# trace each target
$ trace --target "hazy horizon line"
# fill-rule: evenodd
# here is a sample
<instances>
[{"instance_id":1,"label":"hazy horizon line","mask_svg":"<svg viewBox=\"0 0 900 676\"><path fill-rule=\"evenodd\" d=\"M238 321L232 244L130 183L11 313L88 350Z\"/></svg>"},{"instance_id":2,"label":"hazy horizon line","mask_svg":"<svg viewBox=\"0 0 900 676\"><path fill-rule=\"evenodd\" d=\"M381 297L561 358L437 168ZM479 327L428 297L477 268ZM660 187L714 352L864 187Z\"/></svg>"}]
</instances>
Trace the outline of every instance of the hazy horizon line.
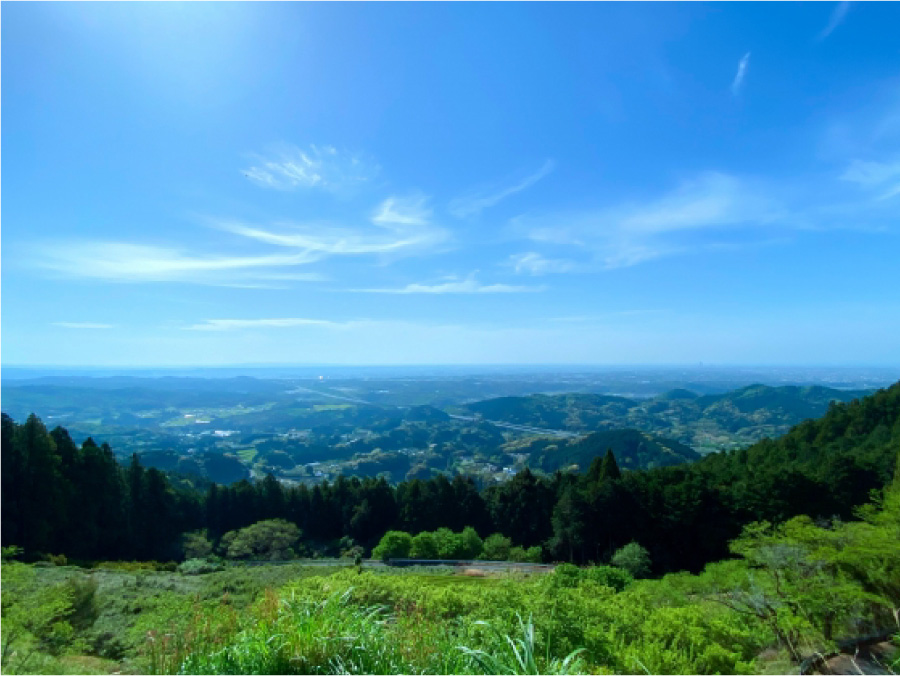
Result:
<instances>
[{"instance_id":1,"label":"hazy horizon line","mask_svg":"<svg viewBox=\"0 0 900 676\"><path fill-rule=\"evenodd\" d=\"M841 363L735 362L630 362L626 363L594 362L481 362L464 363L460 362L383 363L343 362L302 363L235 363L213 364L96 365L88 364L71 365L67 364L0 364L0 369L23 370L188 370L254 369L317 368L450 368L478 368L482 369L499 368L548 368L571 369L584 368L595 369L692 368L779 368L812 369L832 368L847 369L900 369L900 363L861 363L845 362Z\"/></svg>"}]
</instances>

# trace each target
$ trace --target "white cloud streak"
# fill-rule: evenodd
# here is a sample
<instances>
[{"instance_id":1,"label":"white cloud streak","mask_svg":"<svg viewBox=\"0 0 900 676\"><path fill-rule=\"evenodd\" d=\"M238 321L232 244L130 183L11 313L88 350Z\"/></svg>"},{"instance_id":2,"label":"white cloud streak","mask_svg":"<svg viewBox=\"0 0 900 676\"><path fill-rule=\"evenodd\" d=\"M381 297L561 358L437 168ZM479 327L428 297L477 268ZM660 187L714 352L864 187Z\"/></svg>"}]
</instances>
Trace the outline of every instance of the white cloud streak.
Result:
<instances>
[{"instance_id":1,"label":"white cloud streak","mask_svg":"<svg viewBox=\"0 0 900 676\"><path fill-rule=\"evenodd\" d=\"M509 259L508 265L512 267L517 274L528 274L534 276L538 276L555 273L564 273L576 270L578 266L576 262L568 259L550 259L537 252L531 251L511 255Z\"/></svg>"},{"instance_id":2,"label":"white cloud streak","mask_svg":"<svg viewBox=\"0 0 900 676\"><path fill-rule=\"evenodd\" d=\"M746 52L741 58L738 64L736 73L731 85L731 91L733 96L738 96L741 90L745 78L749 63L750 56L750 52Z\"/></svg>"},{"instance_id":3,"label":"white cloud streak","mask_svg":"<svg viewBox=\"0 0 900 676\"><path fill-rule=\"evenodd\" d=\"M180 282L227 286L267 277L258 270L305 265L320 259L321 255L313 251L301 251L289 254L246 256L198 256L177 249L110 241L72 241L64 243L45 243L38 248L35 257L35 265L63 276L114 282ZM295 277L294 281L314 281L318 276L311 274L303 277Z\"/></svg>"},{"instance_id":4,"label":"white cloud streak","mask_svg":"<svg viewBox=\"0 0 900 676\"><path fill-rule=\"evenodd\" d=\"M386 254L405 255L430 251L449 241L450 232L430 222L432 211L427 206L427 198L422 196L404 197L394 196L386 199L378 206L371 218L371 222L378 229L341 227L327 224L282 224L278 230L228 221L218 223L217 227L235 234L268 244L297 250L315 258L336 255Z\"/></svg>"},{"instance_id":5,"label":"white cloud streak","mask_svg":"<svg viewBox=\"0 0 900 676\"><path fill-rule=\"evenodd\" d=\"M730 175L714 172L708 172L684 183L676 189L654 200L585 212L569 212L533 217L518 217L512 221L513 230L533 242L549 245L574 247L580 252L590 252L594 258L594 266L608 269L627 267L651 260L697 250L708 246L708 241L700 244L696 241L700 233L711 231L723 232L744 228L759 228L783 222L785 213L782 207L755 187ZM540 268L540 259L524 259L531 260Z\"/></svg>"},{"instance_id":6,"label":"white cloud streak","mask_svg":"<svg viewBox=\"0 0 900 676\"><path fill-rule=\"evenodd\" d=\"M476 215L485 209L494 206L505 199L532 186L553 171L555 167L555 161L547 159L539 170L512 185L486 190L471 192L455 199L450 202L448 209L451 214L459 218L465 218Z\"/></svg>"},{"instance_id":7,"label":"white cloud streak","mask_svg":"<svg viewBox=\"0 0 900 676\"><path fill-rule=\"evenodd\" d=\"M114 325L102 323L82 322L55 322L51 325L69 329L86 330L106 330L115 328Z\"/></svg>"},{"instance_id":8,"label":"white cloud streak","mask_svg":"<svg viewBox=\"0 0 900 676\"><path fill-rule=\"evenodd\" d=\"M853 183L862 189L872 192L876 191L879 193L873 198L878 202L888 200L900 195L900 160L894 160L886 162L864 161L856 159L852 161L840 177L844 181Z\"/></svg>"},{"instance_id":9,"label":"white cloud streak","mask_svg":"<svg viewBox=\"0 0 900 676\"><path fill-rule=\"evenodd\" d=\"M243 170L244 176L259 187L288 191L300 189L318 189L330 192L341 192L355 188L368 182L377 175L379 168L357 156L338 151L335 147L310 145L308 149L302 149L292 146L286 146L269 157L257 157L255 164Z\"/></svg>"},{"instance_id":10,"label":"white cloud streak","mask_svg":"<svg viewBox=\"0 0 900 676\"><path fill-rule=\"evenodd\" d=\"M525 286L501 284L492 284L486 285L479 282L472 275L465 279L450 278L444 282L432 284L412 283L400 288L386 288L352 289L356 292L386 294L471 294L526 293L543 291L545 287L537 286Z\"/></svg>"},{"instance_id":11,"label":"white cloud streak","mask_svg":"<svg viewBox=\"0 0 900 676\"><path fill-rule=\"evenodd\" d=\"M176 282L247 288L285 288L284 283L325 281L327 277L315 272L299 272L291 268L308 265L335 256L365 255L400 256L422 254L439 248L450 240L450 232L430 222L431 212L424 196L396 197L385 199L373 213L368 227L345 227L333 225L310 225L280 224L275 228L230 221L211 221L214 227L278 249L257 255L197 254L177 248L98 240L41 243L32 249L32 262L35 266L62 276L112 282Z\"/></svg>"},{"instance_id":12,"label":"white cloud streak","mask_svg":"<svg viewBox=\"0 0 900 676\"><path fill-rule=\"evenodd\" d=\"M900 160L885 162L863 161L857 159L852 161L840 177L842 180L854 183L863 187L875 187L882 186L887 182L900 178Z\"/></svg>"},{"instance_id":13,"label":"white cloud streak","mask_svg":"<svg viewBox=\"0 0 900 676\"><path fill-rule=\"evenodd\" d=\"M271 318L267 319L208 319L196 324L185 327L185 330L200 331L228 331L254 329L283 328L311 327L339 328L347 324L325 320L302 318Z\"/></svg>"},{"instance_id":14,"label":"white cloud streak","mask_svg":"<svg viewBox=\"0 0 900 676\"><path fill-rule=\"evenodd\" d=\"M830 16L829 21L825 28L818 36L818 40L824 40L843 22L850 8L850 3L846 1L842 1L837 3Z\"/></svg>"}]
</instances>

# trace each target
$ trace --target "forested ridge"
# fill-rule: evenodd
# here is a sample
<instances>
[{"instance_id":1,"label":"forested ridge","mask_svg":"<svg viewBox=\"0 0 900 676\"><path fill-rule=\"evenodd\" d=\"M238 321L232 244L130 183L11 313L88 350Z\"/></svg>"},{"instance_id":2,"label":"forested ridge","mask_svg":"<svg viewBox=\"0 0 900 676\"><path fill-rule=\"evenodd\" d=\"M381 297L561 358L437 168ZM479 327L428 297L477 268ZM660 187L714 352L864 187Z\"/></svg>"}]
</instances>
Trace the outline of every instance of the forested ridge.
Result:
<instances>
[{"instance_id":1,"label":"forested ridge","mask_svg":"<svg viewBox=\"0 0 900 676\"><path fill-rule=\"evenodd\" d=\"M109 447L89 439L78 447L61 426L49 431L34 414L20 424L4 414L2 421L2 544L22 546L27 555L63 554L75 560L132 559L175 560L183 557L183 534L204 529L214 545L225 534L266 519L285 519L299 527L305 547L326 552L348 538L368 552L389 529L415 534L444 527L457 531L471 525L482 537L500 532L522 547L541 547L544 559L580 563L606 561L614 551L634 540L649 550L654 573L701 569L706 563L728 557L728 542L739 535L744 524L762 520L780 522L799 514L825 518L852 518L854 506L864 503L872 490L888 483L900 448L900 383L849 403L834 403L822 418L801 423L777 440L764 440L742 450L708 455L695 463L640 471L620 471L612 454L597 455L585 473L560 472L544 477L525 469L506 483L481 489L470 478L441 476L391 485L382 479L340 478L311 487L285 487L272 477L253 483L245 481L226 487L211 485L205 492L173 482L160 470L143 468L137 455L125 467L118 463Z\"/></svg>"}]
</instances>

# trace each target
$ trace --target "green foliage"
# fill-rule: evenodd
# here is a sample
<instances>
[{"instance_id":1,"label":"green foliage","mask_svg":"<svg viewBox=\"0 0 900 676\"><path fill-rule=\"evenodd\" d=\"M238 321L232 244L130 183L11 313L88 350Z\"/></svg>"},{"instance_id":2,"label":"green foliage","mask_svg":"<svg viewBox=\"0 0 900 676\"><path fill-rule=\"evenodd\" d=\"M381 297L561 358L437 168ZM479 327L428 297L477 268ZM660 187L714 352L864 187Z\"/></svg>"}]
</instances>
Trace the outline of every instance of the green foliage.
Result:
<instances>
[{"instance_id":1,"label":"green foliage","mask_svg":"<svg viewBox=\"0 0 900 676\"><path fill-rule=\"evenodd\" d=\"M572 588L577 586L583 578L581 570L574 564L563 563L556 566L552 573L550 578L555 586L560 587Z\"/></svg>"},{"instance_id":2,"label":"green foliage","mask_svg":"<svg viewBox=\"0 0 900 676\"><path fill-rule=\"evenodd\" d=\"M533 619L529 618L527 623L518 617L521 638L513 638L508 635L498 635L494 645L499 645L499 650L474 649L461 645L461 650L473 659L484 674L579 674L584 670L584 665L580 660L580 654L584 652L583 648L577 649L562 659L546 656L542 659L535 651L535 629ZM483 626L490 627L488 623L482 623Z\"/></svg>"},{"instance_id":3,"label":"green foliage","mask_svg":"<svg viewBox=\"0 0 900 676\"><path fill-rule=\"evenodd\" d=\"M174 562L142 561L101 561L94 564L93 568L97 569L132 572L142 572L165 571L170 572L176 570L177 566Z\"/></svg>"},{"instance_id":4,"label":"green foliage","mask_svg":"<svg viewBox=\"0 0 900 676\"><path fill-rule=\"evenodd\" d=\"M183 546L184 556L188 559L201 559L210 556L213 552L213 546L209 539L205 531L194 531L183 535Z\"/></svg>"},{"instance_id":5,"label":"green foliage","mask_svg":"<svg viewBox=\"0 0 900 676\"><path fill-rule=\"evenodd\" d=\"M409 553L410 558L427 560L441 558L439 554L436 533L425 531L413 537Z\"/></svg>"},{"instance_id":6,"label":"green foliage","mask_svg":"<svg viewBox=\"0 0 900 676\"><path fill-rule=\"evenodd\" d=\"M50 656L58 656L73 647L74 629L68 618L73 614L73 603L76 593L81 590L62 584L39 586L34 584L34 568L18 562L3 562L2 567L2 604L0 608L3 629L0 641L0 665L5 673L35 673L44 666ZM85 599L79 597L77 613L79 618L84 611Z\"/></svg>"},{"instance_id":7,"label":"green foliage","mask_svg":"<svg viewBox=\"0 0 900 676\"><path fill-rule=\"evenodd\" d=\"M5 546L0 550L2 558L2 562L12 561L20 557L23 552L23 548L15 545Z\"/></svg>"},{"instance_id":8,"label":"green foliage","mask_svg":"<svg viewBox=\"0 0 900 676\"><path fill-rule=\"evenodd\" d=\"M592 566L582 570L583 579L592 581L604 586L609 587L618 591L622 591L634 581L634 577L626 569L609 566Z\"/></svg>"},{"instance_id":9,"label":"green foliage","mask_svg":"<svg viewBox=\"0 0 900 676\"><path fill-rule=\"evenodd\" d=\"M372 557L386 561L392 558L405 558L409 557L412 544L412 538L409 533L398 531L388 531L381 539L379 543L373 550Z\"/></svg>"},{"instance_id":10,"label":"green foliage","mask_svg":"<svg viewBox=\"0 0 900 676\"><path fill-rule=\"evenodd\" d=\"M151 673L162 673L177 668L185 674L282 673L288 674L467 673L467 659L450 642L453 635L451 627L415 624L404 618L392 618L380 607L361 607L349 602L349 593L332 595L316 602L286 596L281 598L269 595L256 606L251 617L223 626L206 616L204 630L177 645L156 643Z\"/></svg>"},{"instance_id":11,"label":"green foliage","mask_svg":"<svg viewBox=\"0 0 900 676\"><path fill-rule=\"evenodd\" d=\"M191 558L181 563L178 567L178 572L185 575L199 575L206 574L223 570L222 564L202 558Z\"/></svg>"},{"instance_id":12,"label":"green foliage","mask_svg":"<svg viewBox=\"0 0 900 676\"><path fill-rule=\"evenodd\" d=\"M511 669L499 673L524 673L513 646L520 656L533 655L542 669L556 669L574 651L582 647L580 671L609 670L619 674L643 671L636 660L644 659L661 665L662 673L744 673L771 636L757 620L741 616L715 604L671 589L666 581L649 581L625 588L621 593L592 579L604 574L561 565L552 575L494 580L459 578L451 585L434 576L409 574L389 575L340 573L328 578L308 579L284 591L292 597L313 600L349 592L348 601L361 607L384 605L399 618L413 616L422 627L439 626L448 621L461 623L461 631L472 637L460 643L469 649L493 655L497 662L484 658L474 665L475 673L485 670L492 673L502 662ZM673 607L687 609L677 619L681 626L668 627ZM531 648L525 648L514 637L521 637ZM521 617L532 617L531 623L522 623ZM714 672L697 671L710 665ZM608 574L615 576L620 572L613 568ZM693 628L685 628L689 619Z\"/></svg>"},{"instance_id":13,"label":"green foliage","mask_svg":"<svg viewBox=\"0 0 900 676\"><path fill-rule=\"evenodd\" d=\"M484 548L484 542L475 529L471 526L467 526L462 532L459 537L459 554L461 559L476 559L481 556Z\"/></svg>"},{"instance_id":14,"label":"green foliage","mask_svg":"<svg viewBox=\"0 0 900 676\"><path fill-rule=\"evenodd\" d=\"M485 538L483 546L483 551L481 557L486 560L490 560L503 561L508 560L512 544L510 538L506 537L499 533L495 533Z\"/></svg>"},{"instance_id":15,"label":"green foliage","mask_svg":"<svg viewBox=\"0 0 900 676\"><path fill-rule=\"evenodd\" d=\"M231 559L253 559L286 560L295 557L295 547L300 537L300 530L296 525L282 519L272 519L255 523L238 531L232 531L223 536L220 546L224 548L225 555Z\"/></svg>"},{"instance_id":16,"label":"green foliage","mask_svg":"<svg viewBox=\"0 0 900 676\"><path fill-rule=\"evenodd\" d=\"M461 533L455 533L448 528L442 528L432 532L424 531L412 538L409 556L415 559L435 560L439 559L448 560L464 560L478 558L482 553L484 544L473 527L466 527Z\"/></svg>"},{"instance_id":17,"label":"green foliage","mask_svg":"<svg viewBox=\"0 0 900 676\"><path fill-rule=\"evenodd\" d=\"M641 578L649 575L651 568L651 563L649 554L646 549L636 542L632 542L617 550L613 555L610 561L613 566L623 569L629 573L633 578Z\"/></svg>"},{"instance_id":18,"label":"green foliage","mask_svg":"<svg viewBox=\"0 0 900 676\"><path fill-rule=\"evenodd\" d=\"M448 560L466 558L462 556L462 543L458 534L454 533L450 528L438 528L434 533L434 539L437 551L437 558Z\"/></svg>"},{"instance_id":19,"label":"green foliage","mask_svg":"<svg viewBox=\"0 0 900 676\"><path fill-rule=\"evenodd\" d=\"M542 559L542 550L540 546L535 546L527 548L527 549L520 546L510 548L508 558L509 561L525 563L541 563Z\"/></svg>"}]
</instances>

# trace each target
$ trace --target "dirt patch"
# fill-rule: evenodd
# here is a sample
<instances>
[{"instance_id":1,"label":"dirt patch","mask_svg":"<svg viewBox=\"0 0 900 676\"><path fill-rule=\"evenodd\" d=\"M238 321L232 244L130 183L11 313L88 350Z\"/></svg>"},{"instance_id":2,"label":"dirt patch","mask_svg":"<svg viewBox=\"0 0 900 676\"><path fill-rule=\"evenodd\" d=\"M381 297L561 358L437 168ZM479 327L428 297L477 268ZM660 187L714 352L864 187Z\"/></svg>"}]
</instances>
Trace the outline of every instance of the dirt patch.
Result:
<instances>
[{"instance_id":1,"label":"dirt patch","mask_svg":"<svg viewBox=\"0 0 900 676\"><path fill-rule=\"evenodd\" d=\"M813 673L843 675L887 675L896 673L891 669L891 664L897 657L898 648L888 641L884 641L862 647L854 654L845 653L828 657L824 662L819 664Z\"/></svg>"}]
</instances>

